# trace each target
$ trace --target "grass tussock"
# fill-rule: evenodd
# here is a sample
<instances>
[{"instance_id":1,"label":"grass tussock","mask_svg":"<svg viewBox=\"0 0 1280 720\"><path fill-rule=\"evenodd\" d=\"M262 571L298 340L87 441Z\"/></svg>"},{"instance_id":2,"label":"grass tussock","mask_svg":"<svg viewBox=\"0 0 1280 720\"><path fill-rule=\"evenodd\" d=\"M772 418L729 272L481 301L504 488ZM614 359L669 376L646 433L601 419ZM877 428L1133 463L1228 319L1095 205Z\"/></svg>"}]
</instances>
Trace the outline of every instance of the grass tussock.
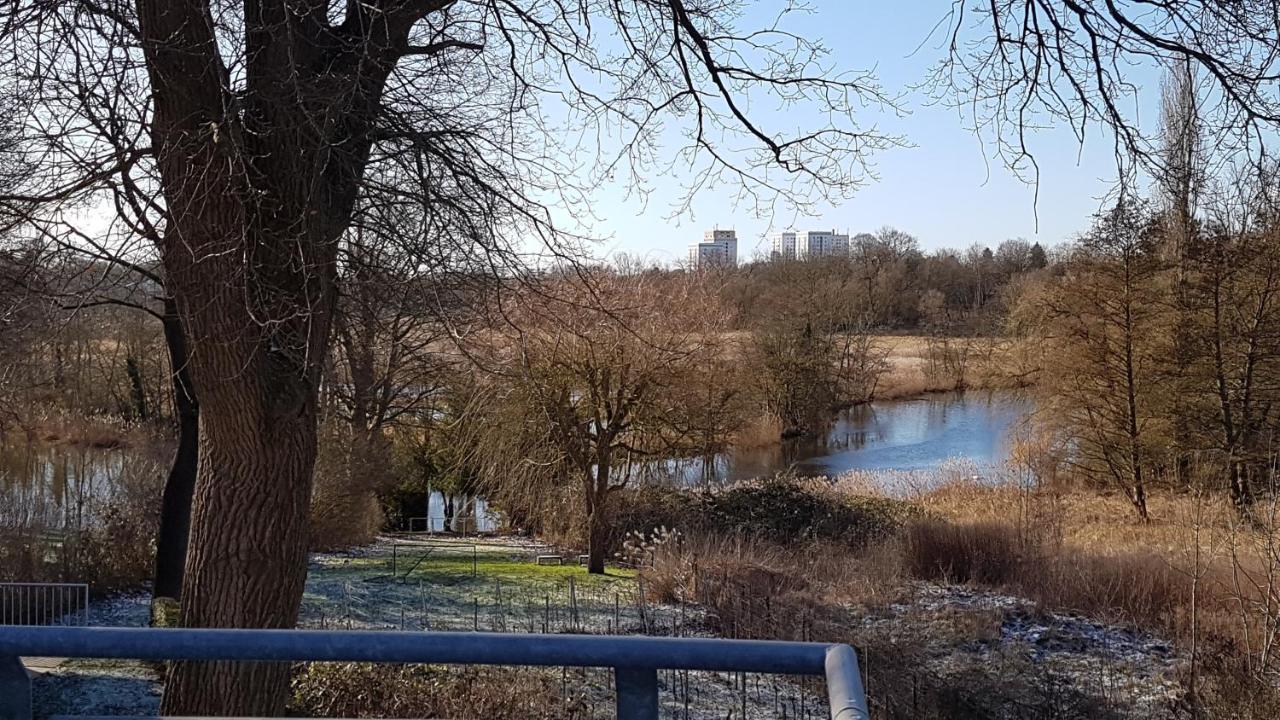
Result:
<instances>
[{"instance_id":1,"label":"grass tussock","mask_svg":"<svg viewBox=\"0 0 1280 720\"><path fill-rule=\"evenodd\" d=\"M1191 600L1188 577L1158 555L1142 552L1127 552L1111 555L1096 555L1075 548L1046 544L1009 524L989 522L955 523L941 519L914 523L905 531L905 565L913 577L940 582L982 585L1008 591L1058 611L1074 612L1141 626L1160 632L1176 631Z\"/></svg>"},{"instance_id":2,"label":"grass tussock","mask_svg":"<svg viewBox=\"0 0 1280 720\"><path fill-rule=\"evenodd\" d=\"M290 715L308 717L378 718L399 717L484 718L488 720L573 720L589 717L584 699L562 693L558 677L541 668L487 668L471 666L383 665L363 663L316 663L300 667L293 677Z\"/></svg>"},{"instance_id":3,"label":"grass tussock","mask_svg":"<svg viewBox=\"0 0 1280 720\"><path fill-rule=\"evenodd\" d=\"M830 543L784 546L765 540L740 536L695 535L670 537L654 549L652 564L640 573L651 600L658 602L699 604L711 611L707 622L718 635L741 638L805 640L831 635L838 626L836 605L843 602L887 602L897 597L878 594L883 590L900 586L893 567L875 563L869 556L850 554L846 546Z\"/></svg>"},{"instance_id":4,"label":"grass tussock","mask_svg":"<svg viewBox=\"0 0 1280 720\"><path fill-rule=\"evenodd\" d=\"M1032 560L1022 556L1018 542L1007 526L993 523L956 524L945 521L928 520L911 524L905 534L905 542L907 566L914 577L945 582L997 585L1009 582L1017 575L1021 566Z\"/></svg>"}]
</instances>

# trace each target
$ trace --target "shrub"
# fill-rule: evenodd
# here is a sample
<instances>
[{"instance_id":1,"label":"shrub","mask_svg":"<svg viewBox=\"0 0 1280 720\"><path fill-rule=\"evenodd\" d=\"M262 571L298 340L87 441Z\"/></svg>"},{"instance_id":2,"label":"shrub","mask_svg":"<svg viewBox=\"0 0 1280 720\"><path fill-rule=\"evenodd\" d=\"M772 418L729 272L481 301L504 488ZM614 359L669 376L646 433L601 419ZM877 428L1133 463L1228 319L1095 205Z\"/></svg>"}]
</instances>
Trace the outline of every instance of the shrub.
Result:
<instances>
[{"instance_id":1,"label":"shrub","mask_svg":"<svg viewBox=\"0 0 1280 720\"><path fill-rule=\"evenodd\" d=\"M912 505L889 498L845 495L834 492L821 481L806 481L786 476L780 476L761 483L741 486L706 498L703 505L706 529L737 532L781 543L819 540L840 542L860 547L893 534L907 518L919 514Z\"/></svg>"},{"instance_id":2,"label":"shrub","mask_svg":"<svg viewBox=\"0 0 1280 720\"><path fill-rule=\"evenodd\" d=\"M383 515L375 492L377 479L382 476L383 468L372 458L357 452L349 429L329 424L320 428L321 440L315 468L310 520L310 546L312 550L323 551L365 544L373 541L383 524Z\"/></svg>"},{"instance_id":3,"label":"shrub","mask_svg":"<svg viewBox=\"0 0 1280 720\"><path fill-rule=\"evenodd\" d=\"M808 480L782 474L775 478L711 492L648 486L620 493L615 502L613 553L619 550L625 537L631 532L650 533L659 528L671 528L691 535L720 536L730 535L785 544L816 542L832 542L859 548L893 535L907 519L919 516L920 512L914 505L889 498L837 493L823 479Z\"/></svg>"}]
</instances>

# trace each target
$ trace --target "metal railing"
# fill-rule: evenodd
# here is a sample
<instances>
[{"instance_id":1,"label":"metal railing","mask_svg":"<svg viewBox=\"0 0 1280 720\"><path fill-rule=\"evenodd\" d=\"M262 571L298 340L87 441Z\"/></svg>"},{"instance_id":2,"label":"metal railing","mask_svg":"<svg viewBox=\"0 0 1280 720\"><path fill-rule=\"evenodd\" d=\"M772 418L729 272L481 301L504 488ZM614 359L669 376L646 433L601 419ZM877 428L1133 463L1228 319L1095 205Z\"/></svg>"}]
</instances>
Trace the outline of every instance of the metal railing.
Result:
<instances>
[{"instance_id":1,"label":"metal railing","mask_svg":"<svg viewBox=\"0 0 1280 720\"><path fill-rule=\"evenodd\" d=\"M5 582L0 584L0 625L85 625L87 621L89 586L83 583L51 583Z\"/></svg>"},{"instance_id":2,"label":"metal railing","mask_svg":"<svg viewBox=\"0 0 1280 720\"><path fill-rule=\"evenodd\" d=\"M696 638L413 632L65 627L0 627L0 719L30 720L32 696L29 676L19 658L23 656L157 660L176 660L368 662L593 667L614 669L616 716L621 720L657 720L659 711L658 669L825 676L832 720L865 720L869 717L856 655L849 645L814 643Z\"/></svg>"}]
</instances>

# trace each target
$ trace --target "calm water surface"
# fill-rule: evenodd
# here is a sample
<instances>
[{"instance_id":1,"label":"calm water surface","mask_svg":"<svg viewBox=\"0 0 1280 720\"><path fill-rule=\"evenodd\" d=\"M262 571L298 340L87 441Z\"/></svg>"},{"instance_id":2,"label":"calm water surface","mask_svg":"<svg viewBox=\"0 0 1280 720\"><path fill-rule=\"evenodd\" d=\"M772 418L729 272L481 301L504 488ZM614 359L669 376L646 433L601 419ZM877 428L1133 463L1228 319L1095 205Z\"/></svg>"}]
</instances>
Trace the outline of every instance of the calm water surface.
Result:
<instances>
[{"instance_id":1,"label":"calm water surface","mask_svg":"<svg viewBox=\"0 0 1280 720\"><path fill-rule=\"evenodd\" d=\"M1031 401L1019 392L972 392L930 395L919 399L874 402L842 410L827 434L819 437L792 439L773 446L735 450L717 456L710 462L697 459L665 463L659 472L689 482L732 482L760 477L791 469L800 474L812 476L834 476L853 471L917 471L935 469L950 461L964 460L980 469L1000 465L1007 459L1016 425L1031 412Z\"/></svg>"},{"instance_id":2,"label":"calm water surface","mask_svg":"<svg viewBox=\"0 0 1280 720\"><path fill-rule=\"evenodd\" d=\"M827 434L816 438L791 439L772 446L731 451L707 460L696 459L664 462L645 468L648 477L687 484L733 482L767 476L789 469L803 475L834 476L853 471L928 471L958 459L979 469L1000 465L1008 456L1014 431L1031 410L1031 401L1017 392L967 392L908 400L884 401L850 408L840 413ZM93 525L102 503L123 493L143 491L137 478L163 472L156 460L137 457L128 451L41 447L25 443L0 443L0 526L41 526L51 528L75 528ZM472 528L491 531L497 523L482 498L457 503L458 516ZM444 497L436 491L417 526L441 530L444 524Z\"/></svg>"},{"instance_id":3,"label":"calm water surface","mask_svg":"<svg viewBox=\"0 0 1280 720\"><path fill-rule=\"evenodd\" d=\"M129 491L131 480L138 475L134 468L147 462L118 450L52 447L20 440L0 443L0 527L40 527L59 530L72 530L90 526L97 522L97 514L108 501Z\"/></svg>"}]
</instances>

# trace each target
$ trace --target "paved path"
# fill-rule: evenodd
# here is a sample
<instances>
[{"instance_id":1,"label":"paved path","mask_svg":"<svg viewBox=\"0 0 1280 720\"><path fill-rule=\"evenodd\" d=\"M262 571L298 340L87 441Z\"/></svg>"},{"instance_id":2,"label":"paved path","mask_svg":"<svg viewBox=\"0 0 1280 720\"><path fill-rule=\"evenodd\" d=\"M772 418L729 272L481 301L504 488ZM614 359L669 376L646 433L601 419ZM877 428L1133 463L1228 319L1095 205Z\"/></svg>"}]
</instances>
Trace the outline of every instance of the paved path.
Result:
<instances>
[{"instance_id":1,"label":"paved path","mask_svg":"<svg viewBox=\"0 0 1280 720\"><path fill-rule=\"evenodd\" d=\"M24 657L22 660L27 669L35 673L44 673L53 670L65 662L65 658L42 657Z\"/></svg>"}]
</instances>

